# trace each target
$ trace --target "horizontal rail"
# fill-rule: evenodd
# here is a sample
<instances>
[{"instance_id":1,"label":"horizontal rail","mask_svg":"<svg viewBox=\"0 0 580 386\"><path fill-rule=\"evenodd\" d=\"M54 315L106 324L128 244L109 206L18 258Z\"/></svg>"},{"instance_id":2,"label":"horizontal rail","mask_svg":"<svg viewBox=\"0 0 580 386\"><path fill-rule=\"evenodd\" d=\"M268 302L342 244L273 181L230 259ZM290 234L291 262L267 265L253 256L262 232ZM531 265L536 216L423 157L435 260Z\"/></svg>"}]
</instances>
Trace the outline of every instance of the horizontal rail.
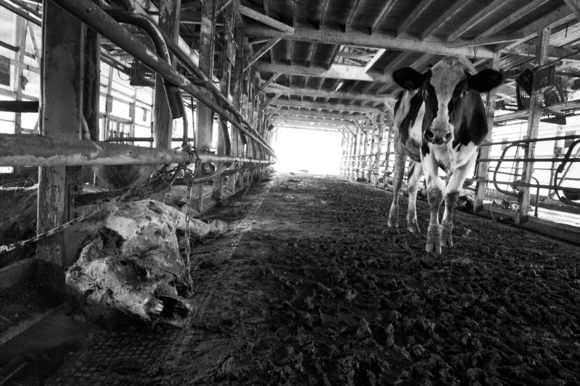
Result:
<instances>
[{"instance_id":1,"label":"horizontal rail","mask_svg":"<svg viewBox=\"0 0 580 386\"><path fill-rule=\"evenodd\" d=\"M557 140L580 139L580 136L576 135L567 135L569 136L551 137L540 138L530 139L523 139L511 141L491 142L484 142L479 146L484 146L503 145L515 143L524 143L539 142Z\"/></svg>"},{"instance_id":2,"label":"horizontal rail","mask_svg":"<svg viewBox=\"0 0 580 386\"><path fill-rule=\"evenodd\" d=\"M511 159L499 158L482 158L476 161L481 162L495 162L499 161L506 162L560 162L564 161L573 163L576 162L580 162L580 158L569 159L561 158L515 158Z\"/></svg>"},{"instance_id":3,"label":"horizontal rail","mask_svg":"<svg viewBox=\"0 0 580 386\"><path fill-rule=\"evenodd\" d=\"M194 162L199 158L201 162L232 162L262 164L271 164L275 161L253 159L202 153L191 156L187 152L168 149L142 147L84 140L67 140L44 136L15 134L0 134L0 166L26 166L30 167L53 166L115 165L142 164L164 164Z\"/></svg>"},{"instance_id":4,"label":"horizontal rail","mask_svg":"<svg viewBox=\"0 0 580 386\"><path fill-rule=\"evenodd\" d=\"M244 134L265 148L271 155L275 156L273 149L260 137L255 135L252 129L248 130L233 116L205 93L200 90L189 80L169 64L165 62L135 36L128 31L96 5L86 0L52 0L57 4L87 25L132 55L175 86L181 88L222 117L229 121Z\"/></svg>"}]
</instances>

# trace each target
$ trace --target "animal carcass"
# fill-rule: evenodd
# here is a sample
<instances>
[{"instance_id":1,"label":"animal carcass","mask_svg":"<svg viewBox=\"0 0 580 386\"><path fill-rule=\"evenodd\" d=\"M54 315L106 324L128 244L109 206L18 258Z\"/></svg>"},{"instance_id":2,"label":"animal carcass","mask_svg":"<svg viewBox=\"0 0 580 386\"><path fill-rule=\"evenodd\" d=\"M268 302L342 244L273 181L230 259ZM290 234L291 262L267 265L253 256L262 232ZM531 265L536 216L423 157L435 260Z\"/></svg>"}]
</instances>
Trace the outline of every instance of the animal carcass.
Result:
<instances>
[{"instance_id":1,"label":"animal carcass","mask_svg":"<svg viewBox=\"0 0 580 386\"><path fill-rule=\"evenodd\" d=\"M187 327L196 310L195 303L182 295L186 293L189 274L179 251L179 240L175 230L186 230L186 215L177 209L152 200L145 200L131 203L114 205L106 209L102 215L86 224L85 228L95 236L82 248L78 261L68 269L66 276L67 290L82 308L87 305L104 305L141 318L148 321L158 320L181 327ZM208 224L196 219L190 219L189 228L192 233L200 237L221 234L227 230L227 224L218 220Z\"/></svg>"}]
</instances>

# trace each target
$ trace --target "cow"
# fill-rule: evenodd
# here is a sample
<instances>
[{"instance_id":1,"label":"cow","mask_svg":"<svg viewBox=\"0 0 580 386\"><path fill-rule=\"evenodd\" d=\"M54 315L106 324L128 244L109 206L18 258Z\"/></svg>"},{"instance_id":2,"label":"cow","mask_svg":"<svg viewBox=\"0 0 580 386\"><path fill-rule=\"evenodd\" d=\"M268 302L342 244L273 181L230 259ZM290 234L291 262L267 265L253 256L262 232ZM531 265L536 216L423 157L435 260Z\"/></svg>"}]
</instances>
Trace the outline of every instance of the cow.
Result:
<instances>
[{"instance_id":1,"label":"cow","mask_svg":"<svg viewBox=\"0 0 580 386\"><path fill-rule=\"evenodd\" d=\"M411 68L401 68L393 72L393 80L405 90L396 101L394 112L394 145L395 155L393 183L394 194L389 213L388 227L398 227L399 195L407 156L412 159L408 174L408 196L407 229L411 232L420 232L416 215L416 199L418 182L424 173L426 180L428 201L430 208L430 220L427 232L426 252L441 255L441 246L452 247L452 211L459 195L459 190L475 162L477 150L488 134L486 113L480 93L488 92L498 86L504 80L501 73L491 69L485 69L474 75L469 70L464 61L451 57L443 59L422 74ZM443 169L449 178L446 186L438 174L439 168ZM439 207L445 199L445 209L441 224L439 222Z\"/></svg>"}]
</instances>

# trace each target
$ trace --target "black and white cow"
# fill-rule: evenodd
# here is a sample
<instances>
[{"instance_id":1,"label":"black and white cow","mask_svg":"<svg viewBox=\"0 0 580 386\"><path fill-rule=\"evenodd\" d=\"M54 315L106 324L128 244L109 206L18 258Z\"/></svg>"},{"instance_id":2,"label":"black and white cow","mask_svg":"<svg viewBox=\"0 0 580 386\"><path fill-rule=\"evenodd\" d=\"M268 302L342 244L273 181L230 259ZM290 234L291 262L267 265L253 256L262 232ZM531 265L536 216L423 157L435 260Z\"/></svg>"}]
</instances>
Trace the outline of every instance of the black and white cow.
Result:
<instances>
[{"instance_id":1,"label":"black and white cow","mask_svg":"<svg viewBox=\"0 0 580 386\"><path fill-rule=\"evenodd\" d=\"M410 168L408 182L409 200L407 218L407 229L412 232L419 232L416 214L416 196L418 182L424 172L426 179L428 200L430 205L430 221L427 233L426 251L441 254L441 245L452 247L452 211L459 195L459 190L474 164L478 147L486 138L488 131L486 113L480 93L488 92L499 85L503 79L502 73L487 68L472 76L465 64L456 58L445 58L422 74L411 68L404 68L394 71L393 78L397 84L406 89L396 102L394 117L395 136L394 195L389 215L388 227L398 227L399 192L403 177L405 161L408 155L415 162ZM443 169L450 178L446 186L438 174L439 168ZM439 222L439 207L444 198L445 209L441 224Z\"/></svg>"}]
</instances>

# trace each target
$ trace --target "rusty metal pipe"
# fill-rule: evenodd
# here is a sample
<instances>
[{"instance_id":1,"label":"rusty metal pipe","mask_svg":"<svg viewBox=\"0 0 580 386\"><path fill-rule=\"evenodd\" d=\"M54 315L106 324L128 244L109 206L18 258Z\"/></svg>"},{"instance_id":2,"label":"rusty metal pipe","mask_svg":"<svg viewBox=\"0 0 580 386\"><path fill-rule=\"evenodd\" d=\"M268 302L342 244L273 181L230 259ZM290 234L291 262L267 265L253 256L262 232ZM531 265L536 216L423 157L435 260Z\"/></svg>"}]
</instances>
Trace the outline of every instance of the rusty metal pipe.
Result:
<instances>
[{"instance_id":1,"label":"rusty metal pipe","mask_svg":"<svg viewBox=\"0 0 580 386\"><path fill-rule=\"evenodd\" d=\"M166 63L128 31L121 26L96 5L86 0L52 0L58 5L108 39L122 48L173 84L184 90L221 116L229 121L242 132L264 147L271 155L275 156L273 149L261 138L256 136L248 130L234 117L218 104L202 93L189 80L170 65Z\"/></svg>"},{"instance_id":2,"label":"rusty metal pipe","mask_svg":"<svg viewBox=\"0 0 580 386\"><path fill-rule=\"evenodd\" d=\"M135 26L139 28L145 32L153 42L157 53L162 60L171 65L171 57L164 36L161 32L161 29L151 20L141 15L120 11L113 10L105 12L118 22ZM179 89L164 78L163 81L167 102L170 109L172 118L177 119L183 117L183 110L179 94Z\"/></svg>"},{"instance_id":3,"label":"rusty metal pipe","mask_svg":"<svg viewBox=\"0 0 580 386\"><path fill-rule=\"evenodd\" d=\"M165 149L140 147L85 140L69 140L43 136L14 134L0 134L0 166L24 166L33 167L66 166L103 165L116 165L159 164L182 163L191 160L188 152ZM199 153L200 162L234 162L258 164L270 164L274 162L272 161ZM192 163L198 159L193 156Z\"/></svg>"}]
</instances>

